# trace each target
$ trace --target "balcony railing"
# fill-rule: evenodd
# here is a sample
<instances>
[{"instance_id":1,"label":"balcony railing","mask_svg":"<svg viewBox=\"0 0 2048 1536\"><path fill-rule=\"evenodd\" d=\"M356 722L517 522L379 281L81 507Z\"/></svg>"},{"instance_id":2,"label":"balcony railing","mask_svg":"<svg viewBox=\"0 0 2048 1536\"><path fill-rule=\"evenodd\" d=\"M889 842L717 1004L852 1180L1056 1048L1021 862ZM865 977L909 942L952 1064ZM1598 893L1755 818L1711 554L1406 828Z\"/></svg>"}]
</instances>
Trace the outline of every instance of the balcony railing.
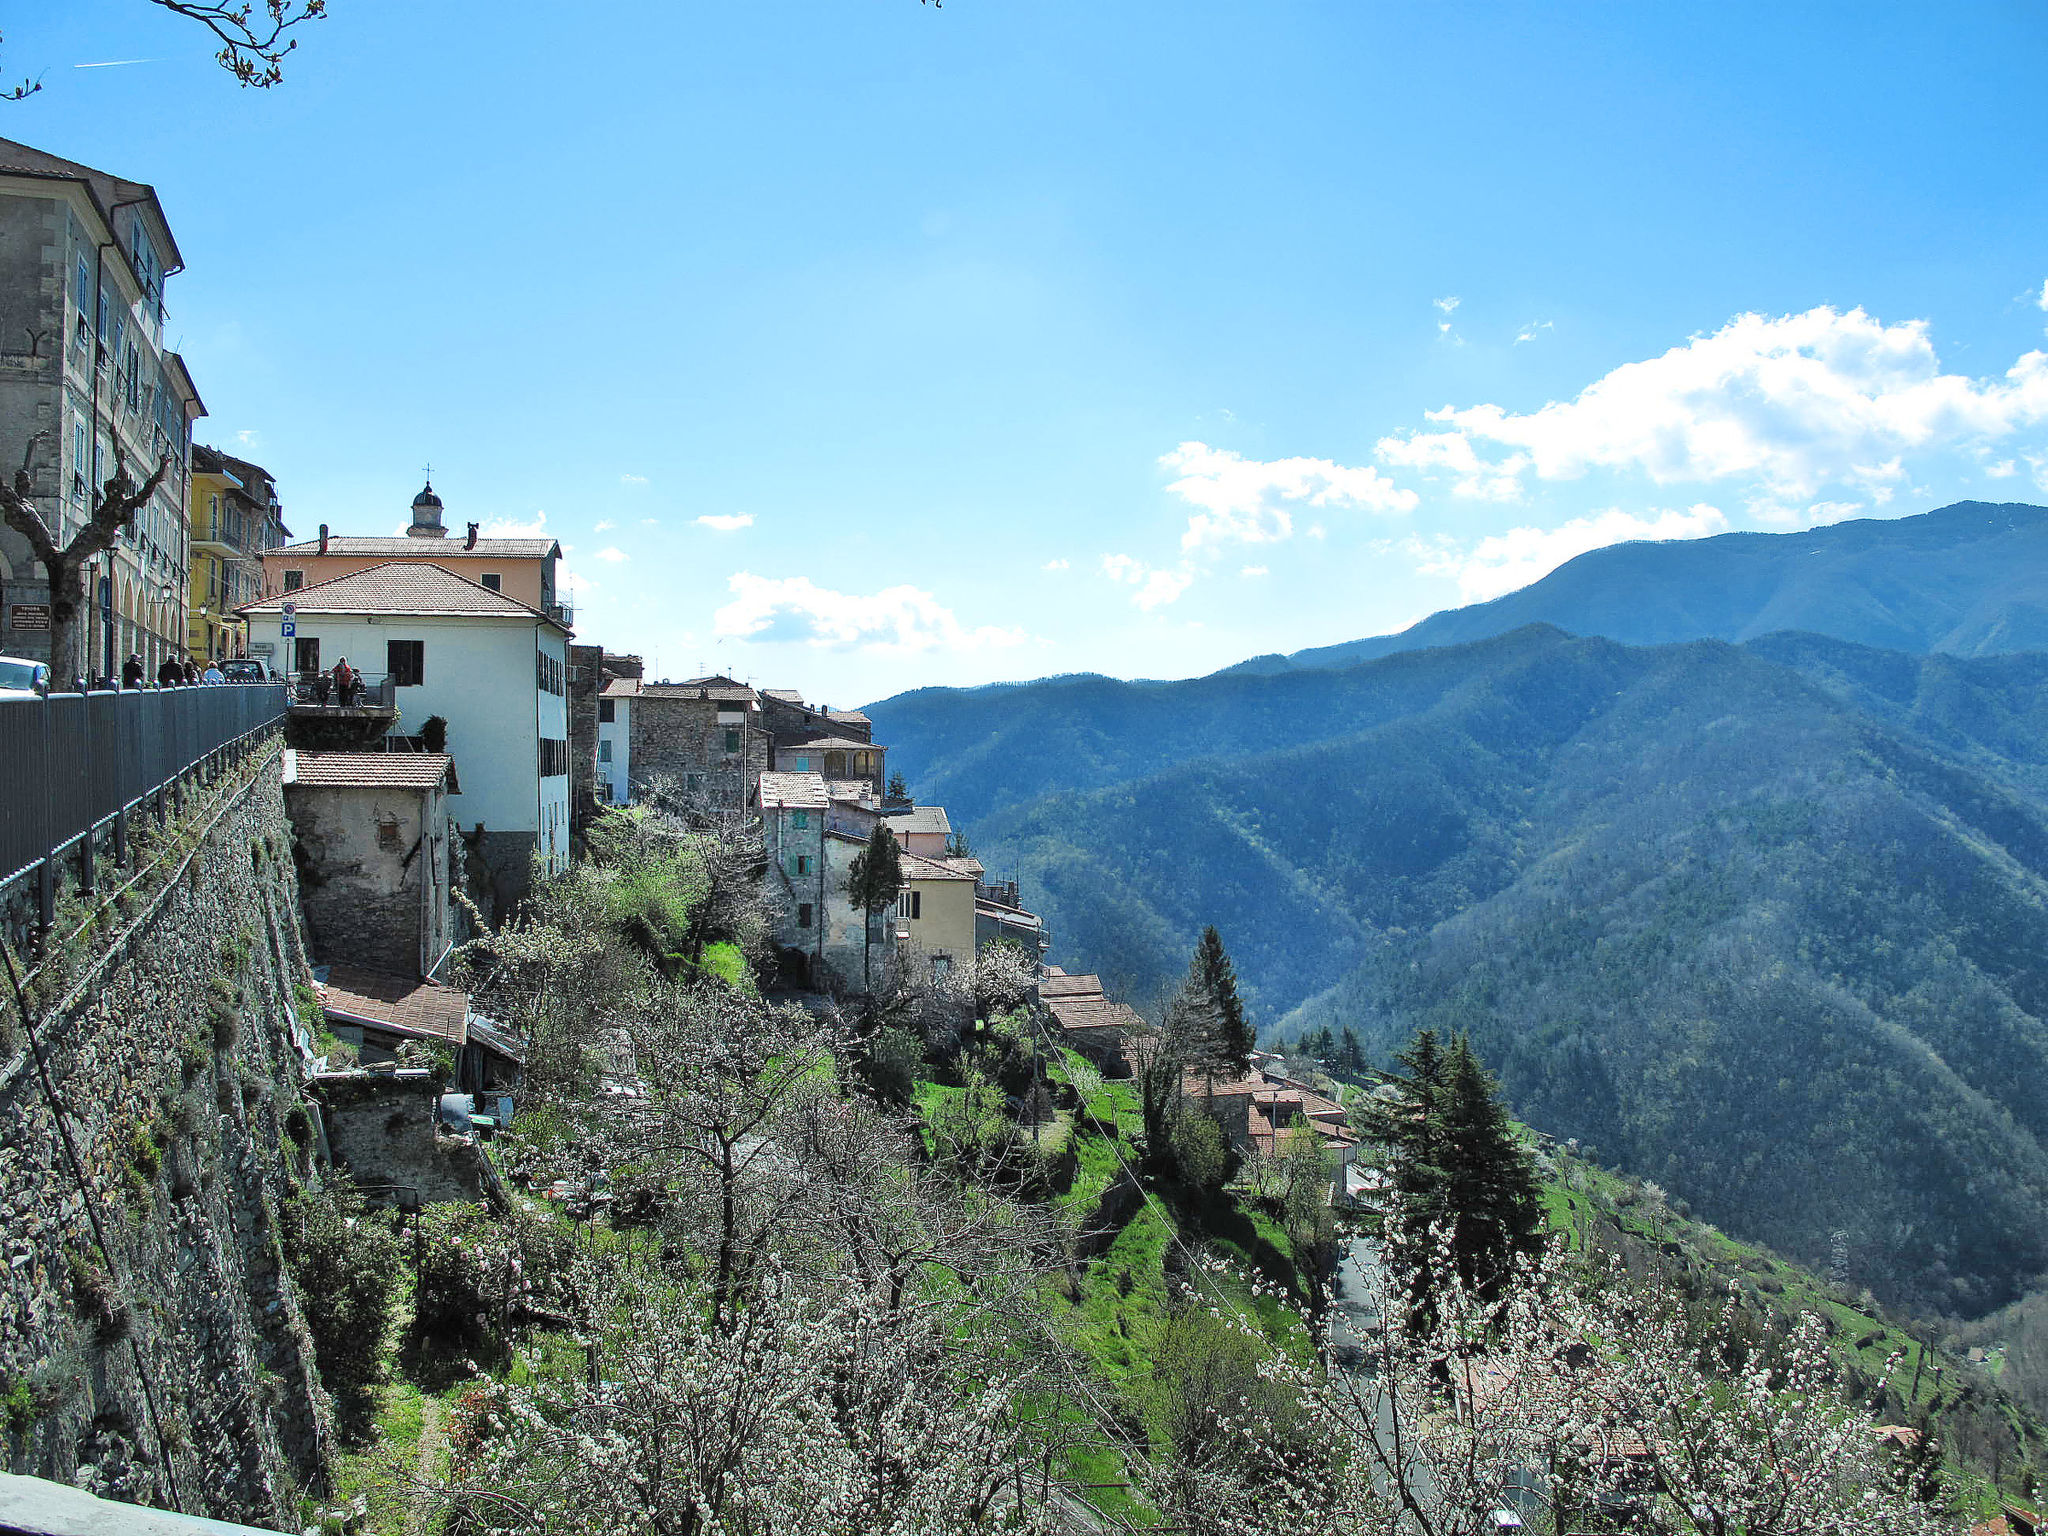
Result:
<instances>
[{"instance_id":1,"label":"balcony railing","mask_svg":"<svg viewBox=\"0 0 2048 1536\"><path fill-rule=\"evenodd\" d=\"M573 602L552 602L545 605L545 610L549 618L566 627L573 628L575 611Z\"/></svg>"},{"instance_id":2,"label":"balcony railing","mask_svg":"<svg viewBox=\"0 0 2048 1536\"><path fill-rule=\"evenodd\" d=\"M395 708L394 677L390 674L356 673L351 687L345 691L338 687L331 671L298 672L289 679L290 703L294 709L363 710L390 710Z\"/></svg>"}]
</instances>

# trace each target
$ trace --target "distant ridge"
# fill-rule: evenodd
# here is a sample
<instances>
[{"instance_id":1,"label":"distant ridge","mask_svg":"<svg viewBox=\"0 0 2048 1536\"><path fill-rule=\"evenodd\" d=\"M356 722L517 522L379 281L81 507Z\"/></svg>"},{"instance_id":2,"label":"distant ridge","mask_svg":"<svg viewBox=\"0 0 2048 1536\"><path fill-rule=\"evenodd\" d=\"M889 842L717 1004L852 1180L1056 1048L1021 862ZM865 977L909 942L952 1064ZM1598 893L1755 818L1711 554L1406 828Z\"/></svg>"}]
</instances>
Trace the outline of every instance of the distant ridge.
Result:
<instances>
[{"instance_id":1,"label":"distant ridge","mask_svg":"<svg viewBox=\"0 0 2048 1536\"><path fill-rule=\"evenodd\" d=\"M1581 554L1538 581L1492 601L1436 613L1402 632L1241 662L1222 672L1261 675L1347 666L1403 651L1472 642L1538 623L1633 644L1663 644L1709 638L1740 642L1778 631L1808 631L1894 651L1978 656L2048 648L2048 507L1968 501L1900 519L1861 519L1790 534L1735 532L1697 540L1624 543Z\"/></svg>"}]
</instances>

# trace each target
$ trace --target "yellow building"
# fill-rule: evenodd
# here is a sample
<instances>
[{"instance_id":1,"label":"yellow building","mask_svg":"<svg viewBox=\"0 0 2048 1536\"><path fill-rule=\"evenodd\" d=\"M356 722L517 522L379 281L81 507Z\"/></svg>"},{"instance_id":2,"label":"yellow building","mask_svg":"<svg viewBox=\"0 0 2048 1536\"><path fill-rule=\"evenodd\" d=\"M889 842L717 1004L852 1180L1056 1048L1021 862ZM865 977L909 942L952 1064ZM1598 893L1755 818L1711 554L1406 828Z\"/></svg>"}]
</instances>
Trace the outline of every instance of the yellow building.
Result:
<instances>
[{"instance_id":1,"label":"yellow building","mask_svg":"<svg viewBox=\"0 0 2048 1536\"><path fill-rule=\"evenodd\" d=\"M194 659L235 657L247 654L246 629L234 610L261 597L263 553L282 544L287 534L273 480L264 469L202 445L193 446L189 515L191 560L187 646Z\"/></svg>"},{"instance_id":2,"label":"yellow building","mask_svg":"<svg viewBox=\"0 0 2048 1536\"><path fill-rule=\"evenodd\" d=\"M907 963L913 963L912 950L930 964L934 974L942 974L955 965L966 965L973 957L976 946L976 878L971 872L906 851L900 854L904 883L897 902L898 949Z\"/></svg>"}]
</instances>

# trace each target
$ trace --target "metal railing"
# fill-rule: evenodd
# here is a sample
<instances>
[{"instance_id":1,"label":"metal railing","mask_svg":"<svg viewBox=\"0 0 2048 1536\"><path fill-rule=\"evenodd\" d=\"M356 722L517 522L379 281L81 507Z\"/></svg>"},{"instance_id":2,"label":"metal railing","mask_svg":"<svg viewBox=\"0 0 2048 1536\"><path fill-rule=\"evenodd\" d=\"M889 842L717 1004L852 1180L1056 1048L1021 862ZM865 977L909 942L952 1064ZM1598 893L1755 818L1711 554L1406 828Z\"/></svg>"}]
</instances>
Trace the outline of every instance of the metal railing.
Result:
<instances>
[{"instance_id":1,"label":"metal railing","mask_svg":"<svg viewBox=\"0 0 2048 1536\"><path fill-rule=\"evenodd\" d=\"M394 676L388 673L355 673L353 686L346 693L337 686L331 671L293 673L288 684L291 691L290 703L295 707L305 707L370 709L395 707Z\"/></svg>"},{"instance_id":2,"label":"metal railing","mask_svg":"<svg viewBox=\"0 0 2048 1536\"><path fill-rule=\"evenodd\" d=\"M79 850L81 886L93 885L93 841L112 824L117 858L125 856L128 817L139 805L164 791L226 750L242 748L280 725L286 713L286 690L281 684L230 684L180 689L109 691L0 701L0 763L6 787L0 791L0 888L11 886L25 874L41 870L41 919L45 927L52 920L56 866L73 850Z\"/></svg>"}]
</instances>

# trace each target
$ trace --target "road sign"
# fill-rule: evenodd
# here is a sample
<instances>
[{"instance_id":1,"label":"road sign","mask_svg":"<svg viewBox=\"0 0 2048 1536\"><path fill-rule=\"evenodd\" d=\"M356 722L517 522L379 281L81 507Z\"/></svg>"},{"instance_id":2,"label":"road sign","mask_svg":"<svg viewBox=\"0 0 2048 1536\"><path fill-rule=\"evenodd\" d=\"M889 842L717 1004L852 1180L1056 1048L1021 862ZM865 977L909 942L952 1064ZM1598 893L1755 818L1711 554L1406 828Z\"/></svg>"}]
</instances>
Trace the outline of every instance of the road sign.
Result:
<instances>
[{"instance_id":1,"label":"road sign","mask_svg":"<svg viewBox=\"0 0 2048 1536\"><path fill-rule=\"evenodd\" d=\"M285 639L295 638L296 632L295 622L288 618L283 621L281 628L281 636Z\"/></svg>"},{"instance_id":2,"label":"road sign","mask_svg":"<svg viewBox=\"0 0 2048 1536\"><path fill-rule=\"evenodd\" d=\"M294 602L286 601L281 605L283 617L288 621L294 618L296 613L296 606Z\"/></svg>"}]
</instances>

